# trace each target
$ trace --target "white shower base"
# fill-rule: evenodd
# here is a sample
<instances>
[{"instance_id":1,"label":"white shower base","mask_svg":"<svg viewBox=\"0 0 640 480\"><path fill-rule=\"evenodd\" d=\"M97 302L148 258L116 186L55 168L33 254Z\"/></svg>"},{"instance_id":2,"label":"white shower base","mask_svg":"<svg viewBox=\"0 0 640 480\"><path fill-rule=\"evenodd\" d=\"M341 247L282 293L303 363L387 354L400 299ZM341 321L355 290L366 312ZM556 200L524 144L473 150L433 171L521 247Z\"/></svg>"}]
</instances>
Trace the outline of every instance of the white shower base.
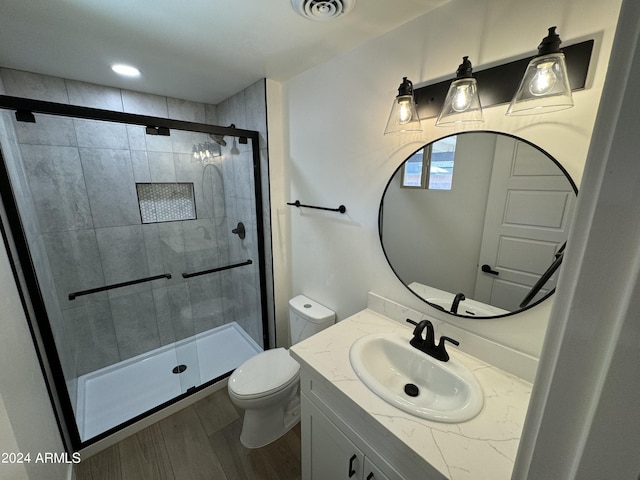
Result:
<instances>
[{"instance_id":1,"label":"white shower base","mask_svg":"<svg viewBox=\"0 0 640 480\"><path fill-rule=\"evenodd\" d=\"M178 396L192 387L203 384L233 370L249 358L263 350L235 321L225 325L137 356L79 377L76 419L82 441L97 435ZM180 364L188 366L184 372L179 374L172 373L173 368Z\"/></svg>"}]
</instances>

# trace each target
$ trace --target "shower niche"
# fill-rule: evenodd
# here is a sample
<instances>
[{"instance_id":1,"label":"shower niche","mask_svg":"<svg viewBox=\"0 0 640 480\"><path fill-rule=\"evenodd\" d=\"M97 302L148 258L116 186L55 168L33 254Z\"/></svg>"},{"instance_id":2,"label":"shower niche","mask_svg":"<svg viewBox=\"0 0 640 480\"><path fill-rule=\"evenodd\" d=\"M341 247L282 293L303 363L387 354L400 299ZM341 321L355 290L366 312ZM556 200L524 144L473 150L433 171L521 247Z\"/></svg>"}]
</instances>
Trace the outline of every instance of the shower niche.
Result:
<instances>
[{"instance_id":1,"label":"shower niche","mask_svg":"<svg viewBox=\"0 0 640 480\"><path fill-rule=\"evenodd\" d=\"M53 402L59 406L73 450L78 450L174 402L225 378L245 360L268 347L265 261L258 133L253 131L6 97L2 97L2 159L1 166L2 198L18 261L25 274L21 284L32 304L31 321L37 324L57 394ZM198 147L216 141L217 156L203 156ZM35 122L16 121L15 111L31 111ZM243 239L233 231L241 222L245 228Z\"/></svg>"}]
</instances>

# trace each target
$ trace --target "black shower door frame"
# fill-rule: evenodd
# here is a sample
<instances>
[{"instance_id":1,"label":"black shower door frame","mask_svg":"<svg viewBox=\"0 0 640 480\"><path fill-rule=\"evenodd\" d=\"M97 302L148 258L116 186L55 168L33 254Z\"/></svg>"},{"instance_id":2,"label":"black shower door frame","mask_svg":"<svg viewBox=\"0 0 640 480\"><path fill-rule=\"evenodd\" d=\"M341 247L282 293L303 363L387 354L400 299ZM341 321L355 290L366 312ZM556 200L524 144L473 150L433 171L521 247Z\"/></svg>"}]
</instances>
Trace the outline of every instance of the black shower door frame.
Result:
<instances>
[{"instance_id":1,"label":"black shower door frame","mask_svg":"<svg viewBox=\"0 0 640 480\"><path fill-rule=\"evenodd\" d=\"M64 445L68 453L75 452L101 440L229 376L231 371L191 389L116 427L85 441L81 439L54 339L48 316L16 201L5 160L0 150L0 196L3 207L0 212L0 231L9 255L9 259L54 412ZM265 250L259 140L259 135L257 131L199 123L112 111L100 109L0 95L0 108L14 111L17 121L35 121L34 113L135 125L146 127L146 133L152 135L169 135L171 130L191 131L239 138L241 143L251 141L252 153L257 232L258 260L263 336L263 349L269 346L268 329L267 285L265 270Z\"/></svg>"}]
</instances>

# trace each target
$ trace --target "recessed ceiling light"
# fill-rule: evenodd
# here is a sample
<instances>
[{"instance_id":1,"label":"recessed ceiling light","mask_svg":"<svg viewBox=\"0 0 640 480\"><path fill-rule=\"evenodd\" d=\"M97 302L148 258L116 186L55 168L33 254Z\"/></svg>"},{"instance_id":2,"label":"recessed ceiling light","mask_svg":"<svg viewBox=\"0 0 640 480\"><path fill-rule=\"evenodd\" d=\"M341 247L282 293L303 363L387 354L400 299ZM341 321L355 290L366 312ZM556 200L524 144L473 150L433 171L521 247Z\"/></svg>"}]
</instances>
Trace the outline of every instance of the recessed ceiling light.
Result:
<instances>
[{"instance_id":1,"label":"recessed ceiling light","mask_svg":"<svg viewBox=\"0 0 640 480\"><path fill-rule=\"evenodd\" d=\"M120 75L130 77L136 77L140 76L140 71L135 67L129 65L121 64L114 64L110 67L114 72Z\"/></svg>"}]
</instances>

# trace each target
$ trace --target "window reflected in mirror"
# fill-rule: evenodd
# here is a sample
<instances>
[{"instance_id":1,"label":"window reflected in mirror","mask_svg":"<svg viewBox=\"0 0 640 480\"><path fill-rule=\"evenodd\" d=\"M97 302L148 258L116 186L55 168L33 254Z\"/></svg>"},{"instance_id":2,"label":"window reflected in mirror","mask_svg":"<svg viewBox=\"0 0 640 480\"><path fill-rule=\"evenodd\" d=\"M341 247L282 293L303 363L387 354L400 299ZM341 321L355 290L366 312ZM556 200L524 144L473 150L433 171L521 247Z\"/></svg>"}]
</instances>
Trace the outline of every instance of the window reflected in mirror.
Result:
<instances>
[{"instance_id":1,"label":"window reflected in mirror","mask_svg":"<svg viewBox=\"0 0 640 480\"><path fill-rule=\"evenodd\" d=\"M456 144L457 136L451 136L440 140L426 146L418 151L403 163L400 176L401 188L439 190L451 190L452 186Z\"/></svg>"}]
</instances>

